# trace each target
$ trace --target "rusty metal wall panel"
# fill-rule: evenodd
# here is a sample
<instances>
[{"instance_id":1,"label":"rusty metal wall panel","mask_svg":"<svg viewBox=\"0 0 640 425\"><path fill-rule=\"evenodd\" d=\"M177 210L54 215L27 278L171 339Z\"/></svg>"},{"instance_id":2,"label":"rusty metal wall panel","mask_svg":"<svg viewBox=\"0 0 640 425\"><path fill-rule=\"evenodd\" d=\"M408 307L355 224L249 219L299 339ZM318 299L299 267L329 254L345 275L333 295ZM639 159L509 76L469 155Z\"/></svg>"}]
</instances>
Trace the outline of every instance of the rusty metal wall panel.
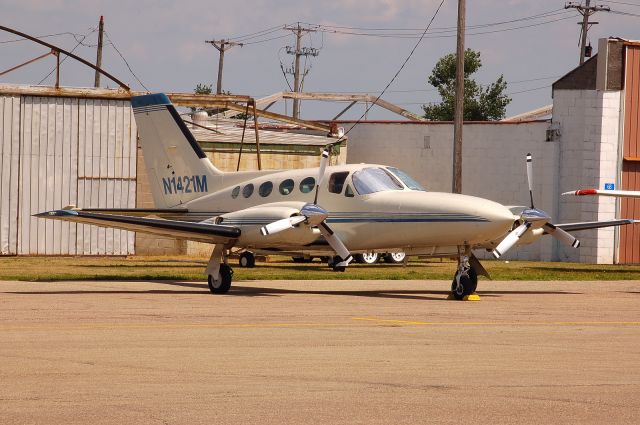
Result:
<instances>
[{"instance_id":1,"label":"rusty metal wall panel","mask_svg":"<svg viewBox=\"0 0 640 425\"><path fill-rule=\"evenodd\" d=\"M20 101L20 97L0 97L0 121L1 125L0 134L0 176L1 180L0 185L0 255L13 255L17 253L18 228L18 197L19 151Z\"/></svg>"},{"instance_id":2,"label":"rusty metal wall panel","mask_svg":"<svg viewBox=\"0 0 640 425\"><path fill-rule=\"evenodd\" d=\"M640 130L639 126L640 116L640 47L627 45L626 53L625 89L624 134L622 177L622 190L640 190ZM619 257L618 261L623 264L640 263L640 224L626 225L620 228ZM640 199L624 198L621 201L621 217L627 218L640 219Z\"/></svg>"}]
</instances>

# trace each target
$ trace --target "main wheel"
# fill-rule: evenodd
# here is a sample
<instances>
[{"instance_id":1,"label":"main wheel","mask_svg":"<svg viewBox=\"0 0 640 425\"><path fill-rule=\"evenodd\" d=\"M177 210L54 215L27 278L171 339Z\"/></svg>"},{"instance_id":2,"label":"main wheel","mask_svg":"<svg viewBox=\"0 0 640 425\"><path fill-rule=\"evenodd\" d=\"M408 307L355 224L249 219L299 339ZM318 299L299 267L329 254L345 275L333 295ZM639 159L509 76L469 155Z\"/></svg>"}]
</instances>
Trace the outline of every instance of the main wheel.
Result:
<instances>
[{"instance_id":1,"label":"main wheel","mask_svg":"<svg viewBox=\"0 0 640 425\"><path fill-rule=\"evenodd\" d=\"M292 257L293 262L298 263L310 263L313 261L313 257Z\"/></svg>"},{"instance_id":2,"label":"main wheel","mask_svg":"<svg viewBox=\"0 0 640 425\"><path fill-rule=\"evenodd\" d=\"M389 253L385 254L383 258L385 262L395 264L402 263L407 255L403 252L395 252L393 253Z\"/></svg>"},{"instance_id":3,"label":"main wheel","mask_svg":"<svg viewBox=\"0 0 640 425\"><path fill-rule=\"evenodd\" d=\"M208 285L211 293L216 294L223 294L228 292L231 286L232 281L233 271L228 265L224 263L220 265L219 275L220 275L218 280L214 280L212 275L208 275Z\"/></svg>"},{"instance_id":4,"label":"main wheel","mask_svg":"<svg viewBox=\"0 0 640 425\"><path fill-rule=\"evenodd\" d=\"M472 268L470 268L467 273L467 275L461 275L460 280L460 285L457 285L456 279L455 275L452 282L451 291L454 296L457 300L462 300L466 296L474 293L477 287L477 275L476 271ZM457 271L456 274L457 277Z\"/></svg>"},{"instance_id":5,"label":"main wheel","mask_svg":"<svg viewBox=\"0 0 640 425\"><path fill-rule=\"evenodd\" d=\"M239 261L240 268L241 267L251 268L255 267L255 255L251 252L249 251L245 251L240 254Z\"/></svg>"},{"instance_id":6,"label":"main wheel","mask_svg":"<svg viewBox=\"0 0 640 425\"><path fill-rule=\"evenodd\" d=\"M374 264L378 262L379 258L379 254L374 252L371 252L367 253L357 254L353 257L358 263L369 264Z\"/></svg>"},{"instance_id":7,"label":"main wheel","mask_svg":"<svg viewBox=\"0 0 640 425\"><path fill-rule=\"evenodd\" d=\"M341 257L337 256L335 256L330 258L328 262L328 266L332 268L333 271L339 272L343 272L347 269L346 268L345 266L338 266L338 264L342 261Z\"/></svg>"}]
</instances>

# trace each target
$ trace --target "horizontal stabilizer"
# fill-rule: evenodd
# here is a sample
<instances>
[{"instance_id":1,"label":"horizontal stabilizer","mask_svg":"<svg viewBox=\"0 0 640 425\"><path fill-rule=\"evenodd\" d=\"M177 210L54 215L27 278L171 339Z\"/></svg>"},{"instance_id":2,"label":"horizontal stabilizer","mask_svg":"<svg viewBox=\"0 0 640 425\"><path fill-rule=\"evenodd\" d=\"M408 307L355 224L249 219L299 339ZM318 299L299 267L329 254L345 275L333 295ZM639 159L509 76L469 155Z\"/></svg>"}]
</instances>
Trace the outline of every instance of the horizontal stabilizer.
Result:
<instances>
[{"instance_id":1,"label":"horizontal stabilizer","mask_svg":"<svg viewBox=\"0 0 640 425\"><path fill-rule=\"evenodd\" d=\"M33 215L36 217L60 220L139 232L215 244L228 242L239 237L241 233L240 229L233 226L212 224L201 222L192 222L126 215L109 214L74 210L54 210Z\"/></svg>"}]
</instances>

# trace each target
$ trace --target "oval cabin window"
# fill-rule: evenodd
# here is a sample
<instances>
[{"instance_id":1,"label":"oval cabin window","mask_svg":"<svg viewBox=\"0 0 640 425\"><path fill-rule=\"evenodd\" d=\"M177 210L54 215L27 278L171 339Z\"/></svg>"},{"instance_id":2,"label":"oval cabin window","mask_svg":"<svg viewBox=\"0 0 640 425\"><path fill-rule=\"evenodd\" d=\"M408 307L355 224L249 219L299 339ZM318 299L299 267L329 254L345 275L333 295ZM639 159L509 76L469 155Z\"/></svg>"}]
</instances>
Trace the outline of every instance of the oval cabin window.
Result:
<instances>
[{"instance_id":1,"label":"oval cabin window","mask_svg":"<svg viewBox=\"0 0 640 425\"><path fill-rule=\"evenodd\" d=\"M283 195L287 195L291 193L293 191L294 187L294 181L291 179L285 179L279 186L279 192Z\"/></svg>"},{"instance_id":2,"label":"oval cabin window","mask_svg":"<svg viewBox=\"0 0 640 425\"><path fill-rule=\"evenodd\" d=\"M249 198L252 194L254 190L254 185L252 184L248 184L243 188L242 193L243 197L245 198Z\"/></svg>"},{"instance_id":3,"label":"oval cabin window","mask_svg":"<svg viewBox=\"0 0 640 425\"><path fill-rule=\"evenodd\" d=\"M265 197L269 196L272 191L273 187L273 183L269 181L262 183L259 188L259 194L261 197Z\"/></svg>"},{"instance_id":4,"label":"oval cabin window","mask_svg":"<svg viewBox=\"0 0 640 425\"><path fill-rule=\"evenodd\" d=\"M308 193L310 192L314 189L315 185L315 178L311 177L306 177L308 178L303 179L300 184L300 191L303 193Z\"/></svg>"}]
</instances>

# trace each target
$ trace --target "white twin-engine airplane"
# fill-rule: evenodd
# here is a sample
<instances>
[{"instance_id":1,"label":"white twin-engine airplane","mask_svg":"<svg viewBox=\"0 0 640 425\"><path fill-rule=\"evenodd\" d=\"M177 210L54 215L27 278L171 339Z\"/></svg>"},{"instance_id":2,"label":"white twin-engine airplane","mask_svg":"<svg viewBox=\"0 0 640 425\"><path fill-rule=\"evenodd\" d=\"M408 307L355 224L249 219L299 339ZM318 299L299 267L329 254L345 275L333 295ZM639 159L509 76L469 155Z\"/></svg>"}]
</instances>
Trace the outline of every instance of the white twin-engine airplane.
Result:
<instances>
[{"instance_id":1,"label":"white twin-engine airplane","mask_svg":"<svg viewBox=\"0 0 640 425\"><path fill-rule=\"evenodd\" d=\"M353 259L351 253L404 251L409 255L458 258L458 266L452 285L452 292L458 300L476 291L478 275L489 275L473 254L472 249L489 249L498 258L517 243L530 243L544 234L550 234L568 246L578 247L579 241L566 231L629 224L631 220L621 220L553 225L545 212L534 208L509 208L493 201L465 195L427 191L408 175L395 167L370 164L327 166L328 150L324 150L319 168L272 171L221 172L211 164L165 94L151 94L131 98L156 208L150 210L80 209L70 206L63 209L36 214L40 217L135 231L214 244L214 249L206 269L210 291L214 293L226 293L231 285L233 272L228 263L229 250L233 247L292 255L335 256L333 261L334 269L343 271ZM531 193L531 155L526 161Z\"/></svg>"}]
</instances>

